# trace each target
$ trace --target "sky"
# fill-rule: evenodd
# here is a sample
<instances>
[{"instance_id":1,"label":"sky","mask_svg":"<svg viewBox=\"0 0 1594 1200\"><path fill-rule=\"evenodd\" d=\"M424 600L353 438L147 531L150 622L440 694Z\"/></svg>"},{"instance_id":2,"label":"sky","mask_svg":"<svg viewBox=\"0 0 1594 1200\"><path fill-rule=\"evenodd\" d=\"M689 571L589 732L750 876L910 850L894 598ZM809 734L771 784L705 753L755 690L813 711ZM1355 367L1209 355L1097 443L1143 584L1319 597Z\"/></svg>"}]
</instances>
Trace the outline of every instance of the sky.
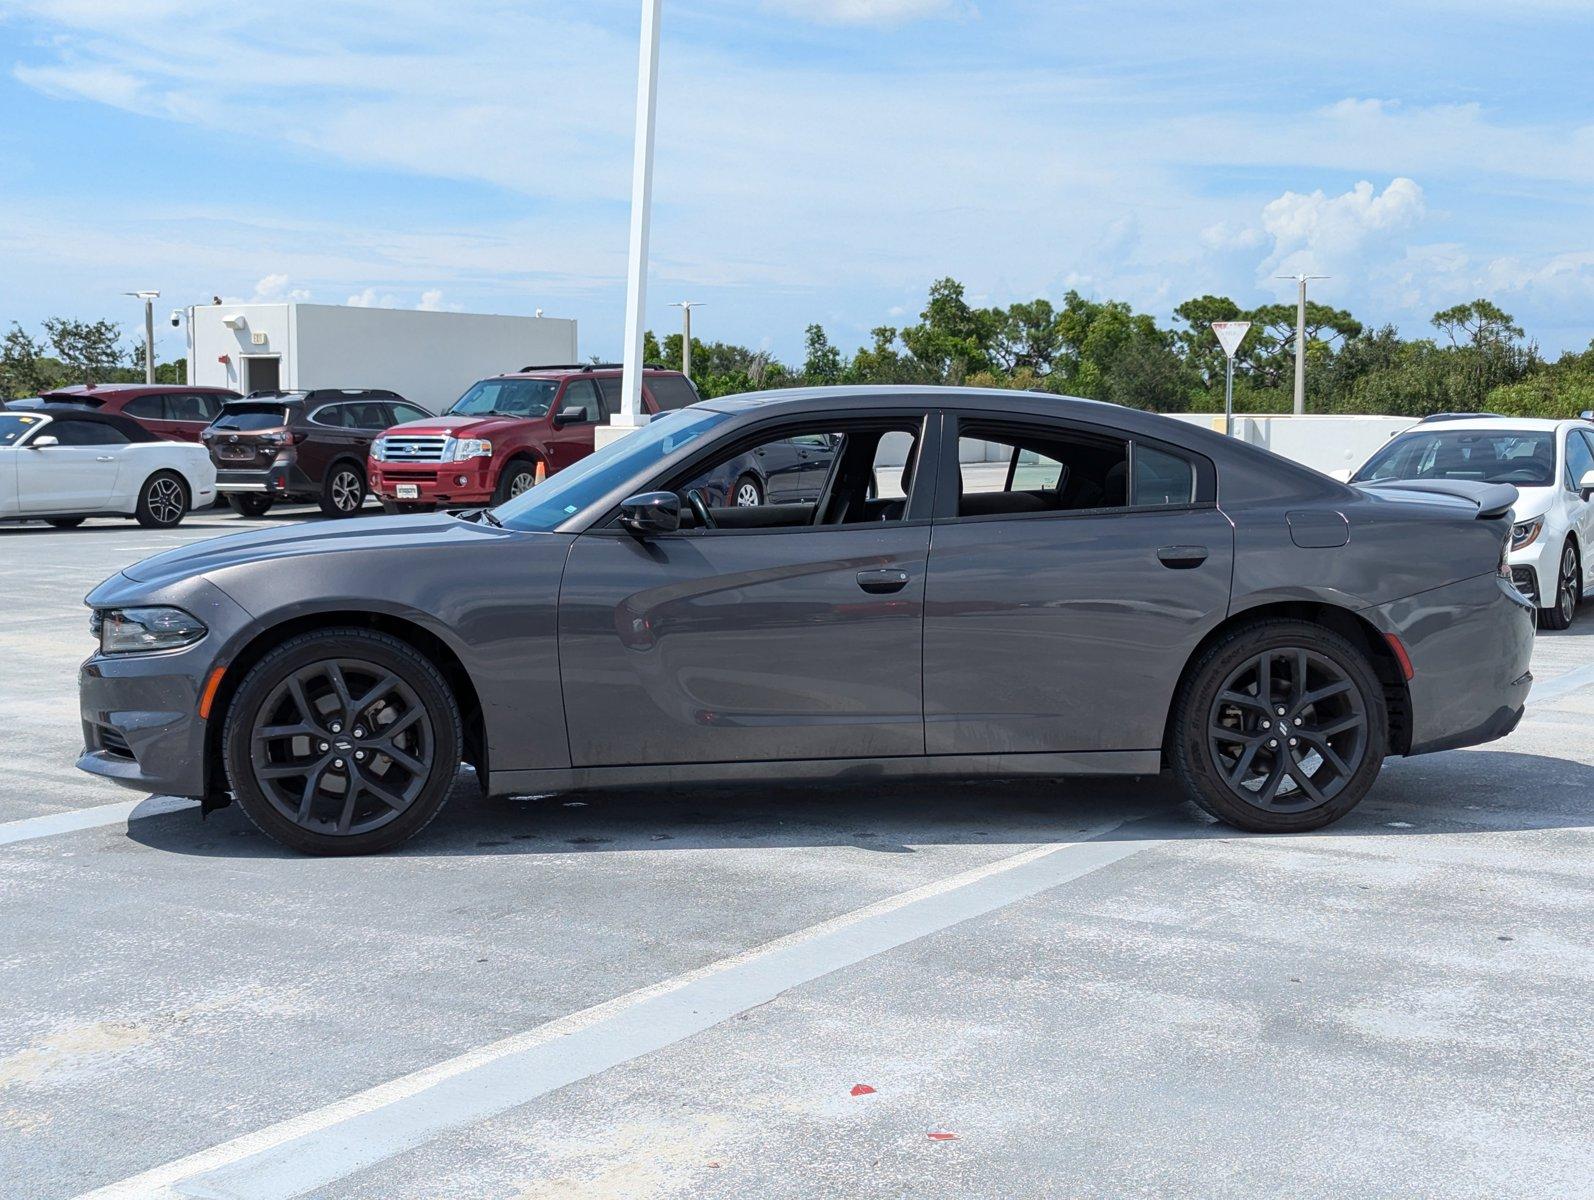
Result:
<instances>
[{"instance_id":1,"label":"sky","mask_svg":"<svg viewBox=\"0 0 1594 1200\"><path fill-rule=\"evenodd\" d=\"M1482 295L1501 303L1550 354L1589 345L1594 325L1594 0L1404 0L1326 5L1037 0L664 0L648 324L664 334L680 327L674 300L698 300L693 333L800 359L804 326L817 321L848 351L878 325L914 322L931 280L951 274L980 305L1080 293L1129 302L1166 322L1180 300L1212 292L1248 305L1295 298L1289 273L1323 274L1312 297L1421 337L1434 310ZM59 315L117 319L132 336L142 315L124 291L159 288L161 358L182 353L165 311L215 295L576 317L583 356L620 354L639 22L638 0L276 0L265 6L182 0L0 0L0 324Z\"/></svg>"}]
</instances>

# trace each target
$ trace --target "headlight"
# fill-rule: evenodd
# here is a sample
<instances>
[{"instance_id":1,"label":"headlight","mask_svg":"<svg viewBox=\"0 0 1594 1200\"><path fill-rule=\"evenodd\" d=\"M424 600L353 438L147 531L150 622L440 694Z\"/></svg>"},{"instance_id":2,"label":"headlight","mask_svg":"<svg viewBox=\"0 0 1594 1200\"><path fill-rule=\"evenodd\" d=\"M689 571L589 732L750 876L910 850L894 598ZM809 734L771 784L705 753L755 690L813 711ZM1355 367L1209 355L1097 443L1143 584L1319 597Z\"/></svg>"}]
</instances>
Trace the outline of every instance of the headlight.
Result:
<instances>
[{"instance_id":1,"label":"headlight","mask_svg":"<svg viewBox=\"0 0 1594 1200\"><path fill-rule=\"evenodd\" d=\"M108 655L174 649L194 644L206 634L207 628L201 621L180 609L169 607L144 607L136 608L95 610L91 617L90 628L99 634L101 653Z\"/></svg>"},{"instance_id":2,"label":"headlight","mask_svg":"<svg viewBox=\"0 0 1594 1200\"><path fill-rule=\"evenodd\" d=\"M451 461L462 461L479 457L491 458L493 452L491 440L485 439L468 438L454 440Z\"/></svg>"},{"instance_id":3,"label":"headlight","mask_svg":"<svg viewBox=\"0 0 1594 1200\"><path fill-rule=\"evenodd\" d=\"M1542 531L1544 519L1543 515L1532 519L1514 524L1512 528L1511 545L1512 550L1518 550L1532 544L1539 536Z\"/></svg>"},{"instance_id":4,"label":"headlight","mask_svg":"<svg viewBox=\"0 0 1594 1200\"><path fill-rule=\"evenodd\" d=\"M379 437L372 444L370 452L370 457L374 460L380 462L385 461L385 437Z\"/></svg>"}]
</instances>

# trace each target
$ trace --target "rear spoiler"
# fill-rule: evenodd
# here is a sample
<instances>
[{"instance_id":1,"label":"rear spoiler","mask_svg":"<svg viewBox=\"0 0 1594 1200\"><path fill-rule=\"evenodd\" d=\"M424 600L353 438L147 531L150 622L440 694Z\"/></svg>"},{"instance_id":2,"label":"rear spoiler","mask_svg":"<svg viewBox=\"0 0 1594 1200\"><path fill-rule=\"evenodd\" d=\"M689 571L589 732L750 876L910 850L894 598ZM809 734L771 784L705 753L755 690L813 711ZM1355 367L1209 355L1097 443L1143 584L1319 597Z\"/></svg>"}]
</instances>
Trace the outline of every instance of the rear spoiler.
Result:
<instances>
[{"instance_id":1,"label":"rear spoiler","mask_svg":"<svg viewBox=\"0 0 1594 1200\"><path fill-rule=\"evenodd\" d=\"M1504 516L1512 509L1520 493L1513 485L1448 479L1408 479L1355 484L1354 486L1379 494L1402 492L1438 495L1470 501L1478 506L1477 519L1492 519Z\"/></svg>"}]
</instances>

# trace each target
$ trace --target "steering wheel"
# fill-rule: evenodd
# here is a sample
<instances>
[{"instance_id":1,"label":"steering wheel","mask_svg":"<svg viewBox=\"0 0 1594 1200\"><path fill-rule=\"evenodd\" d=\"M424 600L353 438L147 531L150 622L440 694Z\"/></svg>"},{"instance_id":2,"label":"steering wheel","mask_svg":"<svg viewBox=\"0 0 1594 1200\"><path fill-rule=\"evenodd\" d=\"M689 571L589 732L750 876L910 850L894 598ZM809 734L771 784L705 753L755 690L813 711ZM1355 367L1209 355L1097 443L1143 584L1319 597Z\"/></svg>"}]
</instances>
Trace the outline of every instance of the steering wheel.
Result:
<instances>
[{"instance_id":1,"label":"steering wheel","mask_svg":"<svg viewBox=\"0 0 1594 1200\"><path fill-rule=\"evenodd\" d=\"M698 489L692 488L685 493L685 497L693 513L695 519L702 527L711 529L716 528L717 524Z\"/></svg>"}]
</instances>

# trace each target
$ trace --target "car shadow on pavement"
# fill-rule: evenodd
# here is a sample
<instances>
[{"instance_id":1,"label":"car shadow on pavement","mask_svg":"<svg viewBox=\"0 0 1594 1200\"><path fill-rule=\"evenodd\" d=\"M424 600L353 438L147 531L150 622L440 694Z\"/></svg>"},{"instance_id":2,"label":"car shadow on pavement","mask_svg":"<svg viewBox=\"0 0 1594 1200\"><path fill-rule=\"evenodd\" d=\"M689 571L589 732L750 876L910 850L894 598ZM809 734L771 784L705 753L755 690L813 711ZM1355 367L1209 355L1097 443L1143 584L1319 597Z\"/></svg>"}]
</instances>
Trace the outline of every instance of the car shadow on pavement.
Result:
<instances>
[{"instance_id":1,"label":"car shadow on pavement","mask_svg":"<svg viewBox=\"0 0 1594 1200\"><path fill-rule=\"evenodd\" d=\"M1218 823L1186 802L1171 777L953 782L927 781L621 789L487 800L480 797L472 773L463 770L445 809L426 830L387 857L417 857L834 846L885 854L911 854L921 845L1031 845L1085 836L1108 840L1253 836ZM1370 796L1352 814L1314 836L1401 836L1594 827L1594 767L1560 758L1503 751L1457 751L1419 759L1390 761ZM203 819L193 809L130 821L127 837L148 847L179 854L238 858L300 857L261 834L234 804Z\"/></svg>"}]
</instances>

